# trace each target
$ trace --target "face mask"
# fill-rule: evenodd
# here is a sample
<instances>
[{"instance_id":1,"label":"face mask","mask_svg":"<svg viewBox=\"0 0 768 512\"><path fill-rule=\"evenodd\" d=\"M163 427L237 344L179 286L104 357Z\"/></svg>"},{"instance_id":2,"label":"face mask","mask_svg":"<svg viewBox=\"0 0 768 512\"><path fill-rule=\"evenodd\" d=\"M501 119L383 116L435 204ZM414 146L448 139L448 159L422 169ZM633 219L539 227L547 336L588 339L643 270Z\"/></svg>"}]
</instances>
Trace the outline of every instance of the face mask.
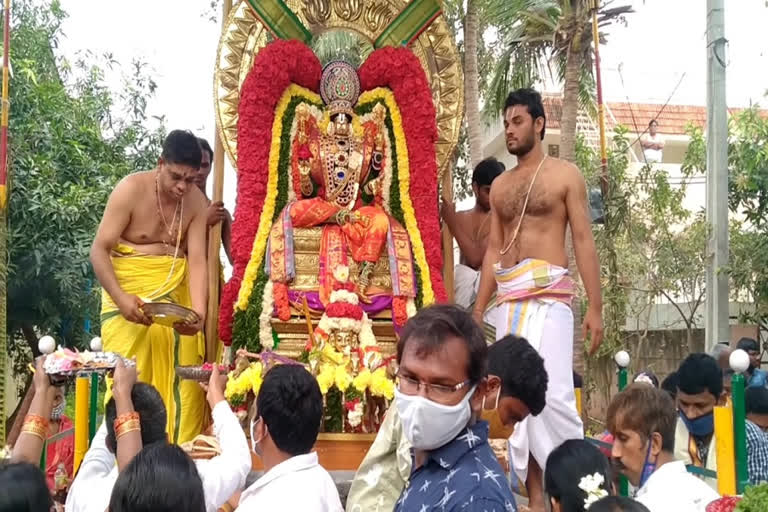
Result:
<instances>
[{"instance_id":1,"label":"face mask","mask_svg":"<svg viewBox=\"0 0 768 512\"><path fill-rule=\"evenodd\" d=\"M650 462L650 458L652 442L652 438L649 438L647 451L639 484L639 487L643 487L643 486L648 479L655 470L656 466L655 462Z\"/></svg>"},{"instance_id":2,"label":"face mask","mask_svg":"<svg viewBox=\"0 0 768 512\"><path fill-rule=\"evenodd\" d=\"M469 401L475 390L474 385L458 404L450 406L439 404L418 395L404 395L395 388L395 401L401 420L404 434L414 449L422 450L431 450L441 447L454 439L468 424L471 416Z\"/></svg>"},{"instance_id":3,"label":"face mask","mask_svg":"<svg viewBox=\"0 0 768 512\"><path fill-rule=\"evenodd\" d=\"M679 414L690 434L699 437L708 436L714 432L714 417L713 412L706 414L694 419L688 419L681 410Z\"/></svg>"},{"instance_id":4,"label":"face mask","mask_svg":"<svg viewBox=\"0 0 768 512\"><path fill-rule=\"evenodd\" d=\"M502 439L500 438L508 439L512 434L514 430L514 427L506 426L501 419L498 408L500 397L500 389L499 389L493 409L487 410L485 408L485 402L486 398L484 395L483 399L481 413L481 418L489 423L489 427L490 437Z\"/></svg>"},{"instance_id":5,"label":"face mask","mask_svg":"<svg viewBox=\"0 0 768 512\"><path fill-rule=\"evenodd\" d=\"M50 419L53 421L59 421L62 416L66 407L66 402L64 398L58 405L53 408L50 415Z\"/></svg>"},{"instance_id":6,"label":"face mask","mask_svg":"<svg viewBox=\"0 0 768 512\"><path fill-rule=\"evenodd\" d=\"M254 427L258 421L263 421L261 417L260 417L255 420L252 420L250 424L250 434L251 450L255 453L260 457L264 454L258 446L259 443L263 441L265 435L262 435L261 439L256 440L254 433Z\"/></svg>"}]
</instances>

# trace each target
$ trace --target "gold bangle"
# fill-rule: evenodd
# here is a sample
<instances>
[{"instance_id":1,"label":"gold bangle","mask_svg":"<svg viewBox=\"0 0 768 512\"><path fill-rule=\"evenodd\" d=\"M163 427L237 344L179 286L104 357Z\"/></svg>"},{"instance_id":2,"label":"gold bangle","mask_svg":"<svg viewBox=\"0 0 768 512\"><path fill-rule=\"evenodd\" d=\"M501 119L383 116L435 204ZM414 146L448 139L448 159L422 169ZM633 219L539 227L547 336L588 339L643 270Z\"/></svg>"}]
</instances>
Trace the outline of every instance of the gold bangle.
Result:
<instances>
[{"instance_id":1,"label":"gold bangle","mask_svg":"<svg viewBox=\"0 0 768 512\"><path fill-rule=\"evenodd\" d=\"M125 435L132 432L140 432L140 427L134 427L130 428L125 428L121 430L119 434L116 434L116 440L118 440L124 436Z\"/></svg>"},{"instance_id":2,"label":"gold bangle","mask_svg":"<svg viewBox=\"0 0 768 512\"><path fill-rule=\"evenodd\" d=\"M49 421L41 416L32 414L27 414L22 427L21 433L25 433L37 436L43 441L47 438Z\"/></svg>"},{"instance_id":3,"label":"gold bangle","mask_svg":"<svg viewBox=\"0 0 768 512\"><path fill-rule=\"evenodd\" d=\"M233 512L234 509L233 508L229 503L225 503L221 505L218 510L221 512Z\"/></svg>"},{"instance_id":4,"label":"gold bangle","mask_svg":"<svg viewBox=\"0 0 768 512\"><path fill-rule=\"evenodd\" d=\"M119 426L115 431L115 436L117 440L124 435L130 432L136 431L140 431L141 427L139 420L135 419L130 419L123 422Z\"/></svg>"}]
</instances>

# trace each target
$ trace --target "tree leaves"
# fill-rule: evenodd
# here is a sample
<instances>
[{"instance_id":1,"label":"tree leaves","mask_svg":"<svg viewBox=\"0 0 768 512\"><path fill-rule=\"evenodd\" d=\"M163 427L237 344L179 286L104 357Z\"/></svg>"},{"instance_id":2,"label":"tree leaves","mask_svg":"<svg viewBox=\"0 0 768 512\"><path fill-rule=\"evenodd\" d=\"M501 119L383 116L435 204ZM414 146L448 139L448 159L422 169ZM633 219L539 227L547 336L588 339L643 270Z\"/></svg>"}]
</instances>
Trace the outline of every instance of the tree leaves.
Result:
<instances>
[{"instance_id":1,"label":"tree leaves","mask_svg":"<svg viewBox=\"0 0 768 512\"><path fill-rule=\"evenodd\" d=\"M39 332L50 332L63 338L69 344L81 343L90 337L83 329L85 317L98 324L98 294L91 284L96 282L88 262L88 252L107 198L117 181L130 172L153 167L163 135L162 123L154 123L155 129L147 129L146 103L156 86L141 62L134 62L121 90L111 92L104 81L103 65L116 66L109 56L101 57L89 52L79 58L74 68L54 53L65 14L56 1L45 7L31 0L14 2L12 39L14 75L10 87L11 100L9 165L10 173L8 307L8 329L12 334L23 326L32 326Z\"/></svg>"}]
</instances>

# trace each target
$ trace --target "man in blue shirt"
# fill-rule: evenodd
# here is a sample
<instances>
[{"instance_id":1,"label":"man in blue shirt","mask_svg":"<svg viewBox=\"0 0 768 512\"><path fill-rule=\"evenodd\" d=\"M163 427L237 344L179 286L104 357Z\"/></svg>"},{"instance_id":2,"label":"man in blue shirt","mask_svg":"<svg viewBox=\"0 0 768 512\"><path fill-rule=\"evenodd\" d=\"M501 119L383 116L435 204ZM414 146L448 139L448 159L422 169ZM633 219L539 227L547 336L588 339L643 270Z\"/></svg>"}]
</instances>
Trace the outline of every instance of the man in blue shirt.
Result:
<instances>
[{"instance_id":1,"label":"man in blue shirt","mask_svg":"<svg viewBox=\"0 0 768 512\"><path fill-rule=\"evenodd\" d=\"M761 363L761 352L759 344L754 338L742 337L737 344L737 348L745 351L749 355L750 361L750 365L746 373L746 387L764 387L768 386L768 373L760 369Z\"/></svg>"},{"instance_id":2,"label":"man in blue shirt","mask_svg":"<svg viewBox=\"0 0 768 512\"><path fill-rule=\"evenodd\" d=\"M451 305L438 305L423 309L406 324L397 347L398 370L395 403L401 420L403 433L413 448L413 468L410 479L395 507L395 512L462 511L476 511L499 512L516 511L515 501L503 471L488 442L488 422L478 420L488 387L487 378L487 347L482 330L462 308Z\"/></svg>"}]
</instances>

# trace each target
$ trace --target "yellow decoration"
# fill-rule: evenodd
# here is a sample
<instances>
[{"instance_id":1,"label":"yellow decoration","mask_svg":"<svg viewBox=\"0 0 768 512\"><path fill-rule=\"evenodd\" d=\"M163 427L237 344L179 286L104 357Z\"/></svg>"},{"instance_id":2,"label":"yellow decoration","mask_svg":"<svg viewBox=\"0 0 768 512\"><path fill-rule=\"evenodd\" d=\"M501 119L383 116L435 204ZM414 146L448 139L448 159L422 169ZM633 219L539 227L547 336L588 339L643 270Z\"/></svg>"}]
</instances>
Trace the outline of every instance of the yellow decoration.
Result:
<instances>
[{"instance_id":1,"label":"yellow decoration","mask_svg":"<svg viewBox=\"0 0 768 512\"><path fill-rule=\"evenodd\" d=\"M325 395L334 383L335 373L335 367L331 365L323 365L320 372L317 376L317 381L320 388L322 394Z\"/></svg>"},{"instance_id":2,"label":"yellow decoration","mask_svg":"<svg viewBox=\"0 0 768 512\"><path fill-rule=\"evenodd\" d=\"M718 493L724 496L732 496L737 494L736 477L734 432L733 425L733 411L730 405L714 407L715 436L716 441L717 475Z\"/></svg>"},{"instance_id":3,"label":"yellow decoration","mask_svg":"<svg viewBox=\"0 0 768 512\"><path fill-rule=\"evenodd\" d=\"M225 389L225 397L228 401L235 397L243 397L252 391L254 395L258 395L263 379L263 365L259 362L254 362L236 378L231 372L228 376L228 380Z\"/></svg>"},{"instance_id":4,"label":"yellow decoration","mask_svg":"<svg viewBox=\"0 0 768 512\"><path fill-rule=\"evenodd\" d=\"M369 388L372 378L371 373L369 369L365 368L354 378L353 383L354 388L361 393L363 393Z\"/></svg>"},{"instance_id":5,"label":"yellow decoration","mask_svg":"<svg viewBox=\"0 0 768 512\"><path fill-rule=\"evenodd\" d=\"M370 386L370 390L373 395L386 398L388 400L392 400L394 397L394 382L387 376L385 368L379 368L373 372Z\"/></svg>"},{"instance_id":6,"label":"yellow decoration","mask_svg":"<svg viewBox=\"0 0 768 512\"><path fill-rule=\"evenodd\" d=\"M336 366L335 371L335 384L338 389L342 392L346 392L349 387L352 383L353 379L347 370L345 366Z\"/></svg>"},{"instance_id":7,"label":"yellow decoration","mask_svg":"<svg viewBox=\"0 0 768 512\"><path fill-rule=\"evenodd\" d=\"M283 126L283 121L287 108L294 97L301 97L310 102L318 103L322 100L319 95L307 89L291 83L286 89L276 107L273 126L268 168L269 169L266 195L259 222L259 226L254 241L250 259L246 268L235 306L235 310L245 310L252 292L254 283L263 261L266 246L273 219L277 194L279 156Z\"/></svg>"},{"instance_id":8,"label":"yellow decoration","mask_svg":"<svg viewBox=\"0 0 768 512\"><path fill-rule=\"evenodd\" d=\"M384 102L389 110L394 134L396 150L398 157L398 175L400 191L401 205L404 215L405 227L408 232L415 261L419 268L423 287L423 301L425 306L435 302L434 292L432 287L430 271L426 258L423 242L419 231L415 214L409 193L410 173L407 144L403 128L401 115L393 94L390 90L381 87L362 93L358 101L358 105L380 101Z\"/></svg>"},{"instance_id":9,"label":"yellow decoration","mask_svg":"<svg viewBox=\"0 0 768 512\"><path fill-rule=\"evenodd\" d=\"M73 465L75 473L80 465L88 448L89 438L88 416L90 379L87 377L77 377L75 384L75 434L74 461Z\"/></svg>"}]
</instances>

